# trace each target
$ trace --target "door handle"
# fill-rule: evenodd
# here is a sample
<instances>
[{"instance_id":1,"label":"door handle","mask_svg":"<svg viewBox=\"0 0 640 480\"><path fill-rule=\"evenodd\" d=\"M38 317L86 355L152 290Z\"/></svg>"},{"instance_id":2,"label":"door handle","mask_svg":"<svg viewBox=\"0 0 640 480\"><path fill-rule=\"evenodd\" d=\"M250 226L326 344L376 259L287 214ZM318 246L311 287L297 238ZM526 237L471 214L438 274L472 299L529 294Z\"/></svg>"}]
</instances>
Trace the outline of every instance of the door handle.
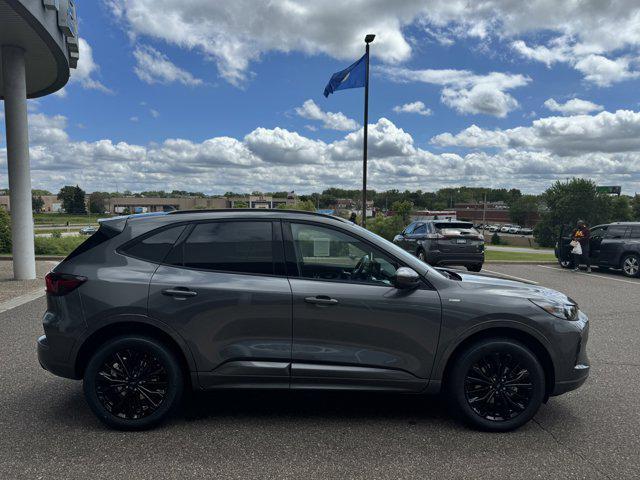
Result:
<instances>
[{"instance_id":1,"label":"door handle","mask_svg":"<svg viewBox=\"0 0 640 480\"><path fill-rule=\"evenodd\" d=\"M162 290L162 294L164 295L176 297L193 297L197 295L197 292L191 290L184 287L177 287L173 289L166 289Z\"/></svg>"},{"instance_id":2,"label":"door handle","mask_svg":"<svg viewBox=\"0 0 640 480\"><path fill-rule=\"evenodd\" d=\"M312 297L307 297L303 300L307 303L314 304L322 306L327 306L334 305L339 303L337 299L332 298L322 295Z\"/></svg>"}]
</instances>

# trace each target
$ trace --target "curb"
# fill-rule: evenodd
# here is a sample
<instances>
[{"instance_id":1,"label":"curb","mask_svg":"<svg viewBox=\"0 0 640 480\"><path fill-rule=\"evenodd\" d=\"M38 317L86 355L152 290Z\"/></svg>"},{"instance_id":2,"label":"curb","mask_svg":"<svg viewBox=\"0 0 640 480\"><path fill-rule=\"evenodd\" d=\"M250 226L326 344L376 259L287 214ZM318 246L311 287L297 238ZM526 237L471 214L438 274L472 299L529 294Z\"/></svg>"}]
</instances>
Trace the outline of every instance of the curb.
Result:
<instances>
[{"instance_id":1,"label":"curb","mask_svg":"<svg viewBox=\"0 0 640 480\"><path fill-rule=\"evenodd\" d=\"M520 264L527 265L527 264L534 265L540 265L549 264L553 265L557 264L557 261L541 260L542 261L528 260L512 260L514 261L506 260L498 260L496 261L485 261L484 264L490 264L494 265L499 264L507 264L516 265Z\"/></svg>"}]
</instances>

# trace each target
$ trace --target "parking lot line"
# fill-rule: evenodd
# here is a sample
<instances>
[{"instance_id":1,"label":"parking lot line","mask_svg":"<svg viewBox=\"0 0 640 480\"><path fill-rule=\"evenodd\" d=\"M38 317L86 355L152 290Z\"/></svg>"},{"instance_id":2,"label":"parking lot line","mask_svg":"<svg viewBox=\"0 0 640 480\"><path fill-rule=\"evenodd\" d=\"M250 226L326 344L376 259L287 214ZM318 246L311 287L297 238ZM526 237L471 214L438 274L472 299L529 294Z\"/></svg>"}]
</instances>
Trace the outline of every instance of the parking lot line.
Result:
<instances>
[{"instance_id":1,"label":"parking lot line","mask_svg":"<svg viewBox=\"0 0 640 480\"><path fill-rule=\"evenodd\" d=\"M0 303L0 313L7 311L25 304L32 301L45 295L45 291L44 288L39 288L39 289L21 296L12 299L2 303Z\"/></svg>"},{"instance_id":2,"label":"parking lot line","mask_svg":"<svg viewBox=\"0 0 640 480\"><path fill-rule=\"evenodd\" d=\"M505 274L501 272L494 271L486 269L483 268L482 272L487 272L491 273L504 277L517 280L522 282L531 284L538 285L538 282L528 279L511 275Z\"/></svg>"},{"instance_id":3,"label":"parking lot line","mask_svg":"<svg viewBox=\"0 0 640 480\"><path fill-rule=\"evenodd\" d=\"M545 265L537 265L538 267L556 270L559 271L564 271L567 273L577 274L586 276L590 277L594 277L625 283L636 285L640 285L640 282L609 277L592 273L580 272L570 272L560 267L557 267Z\"/></svg>"}]
</instances>

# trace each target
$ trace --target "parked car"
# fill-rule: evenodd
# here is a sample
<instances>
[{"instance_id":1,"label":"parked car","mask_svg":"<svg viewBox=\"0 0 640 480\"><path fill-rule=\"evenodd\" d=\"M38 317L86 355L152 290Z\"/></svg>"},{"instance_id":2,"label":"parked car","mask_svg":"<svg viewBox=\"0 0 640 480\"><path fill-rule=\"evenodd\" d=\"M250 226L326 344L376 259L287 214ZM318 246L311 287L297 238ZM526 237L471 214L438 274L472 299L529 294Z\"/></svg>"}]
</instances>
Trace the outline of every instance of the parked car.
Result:
<instances>
[{"instance_id":1,"label":"parked car","mask_svg":"<svg viewBox=\"0 0 640 480\"><path fill-rule=\"evenodd\" d=\"M37 340L40 365L58 376L82 380L88 406L104 424L121 429L144 429L158 424L176 410L185 388L203 390L238 388L335 389L447 394L451 408L472 426L493 431L509 431L529 421L546 398L578 388L590 373L586 350L588 319L572 300L559 292L518 282L433 268L392 243L350 222L321 214L267 210L222 210L214 211L183 211L115 218L101 222L99 230L46 275L47 309L43 317L44 335Z\"/></svg>"},{"instance_id":2,"label":"parked car","mask_svg":"<svg viewBox=\"0 0 640 480\"><path fill-rule=\"evenodd\" d=\"M533 235L533 229L529 228L520 228L517 233L523 235Z\"/></svg>"},{"instance_id":3,"label":"parked car","mask_svg":"<svg viewBox=\"0 0 640 480\"><path fill-rule=\"evenodd\" d=\"M589 251L591 264L602 269L621 269L624 275L630 277L638 277L640 273L640 222L615 222L615 223L599 225L590 229ZM555 255L560 265L565 268L574 268L574 259L570 252L572 248L569 244L571 240L570 235L572 229L567 228L563 231L568 235L561 234L560 238L555 247Z\"/></svg>"},{"instance_id":4,"label":"parked car","mask_svg":"<svg viewBox=\"0 0 640 480\"><path fill-rule=\"evenodd\" d=\"M508 233L513 234L517 234L521 228L521 227L517 225L513 225L508 228Z\"/></svg>"},{"instance_id":5,"label":"parked car","mask_svg":"<svg viewBox=\"0 0 640 480\"><path fill-rule=\"evenodd\" d=\"M455 221L424 220L411 223L398 235L392 240L396 245L431 265L463 265L470 271L479 272L484 262L484 238L481 233L476 230L471 222Z\"/></svg>"},{"instance_id":6,"label":"parked car","mask_svg":"<svg viewBox=\"0 0 640 480\"><path fill-rule=\"evenodd\" d=\"M79 232L82 235L93 235L97 230L98 229L94 226L87 226L80 229Z\"/></svg>"},{"instance_id":7,"label":"parked car","mask_svg":"<svg viewBox=\"0 0 640 480\"><path fill-rule=\"evenodd\" d=\"M509 224L501 226L499 231L503 233L508 233L511 226L512 225Z\"/></svg>"},{"instance_id":8,"label":"parked car","mask_svg":"<svg viewBox=\"0 0 640 480\"><path fill-rule=\"evenodd\" d=\"M500 230L500 227L496 225L491 225L488 230L493 233Z\"/></svg>"}]
</instances>

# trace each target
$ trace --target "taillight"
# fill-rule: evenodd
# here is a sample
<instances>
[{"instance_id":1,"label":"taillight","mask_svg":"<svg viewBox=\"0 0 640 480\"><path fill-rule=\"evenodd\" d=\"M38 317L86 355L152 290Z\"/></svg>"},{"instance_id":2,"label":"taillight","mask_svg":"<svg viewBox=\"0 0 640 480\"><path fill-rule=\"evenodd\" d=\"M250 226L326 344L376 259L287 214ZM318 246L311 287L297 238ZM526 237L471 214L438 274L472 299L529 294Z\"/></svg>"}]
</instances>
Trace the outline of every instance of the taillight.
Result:
<instances>
[{"instance_id":1,"label":"taillight","mask_svg":"<svg viewBox=\"0 0 640 480\"><path fill-rule=\"evenodd\" d=\"M68 274L49 272L45 277L46 293L55 296L63 296L71 292L77 288L88 279L86 277Z\"/></svg>"}]
</instances>

